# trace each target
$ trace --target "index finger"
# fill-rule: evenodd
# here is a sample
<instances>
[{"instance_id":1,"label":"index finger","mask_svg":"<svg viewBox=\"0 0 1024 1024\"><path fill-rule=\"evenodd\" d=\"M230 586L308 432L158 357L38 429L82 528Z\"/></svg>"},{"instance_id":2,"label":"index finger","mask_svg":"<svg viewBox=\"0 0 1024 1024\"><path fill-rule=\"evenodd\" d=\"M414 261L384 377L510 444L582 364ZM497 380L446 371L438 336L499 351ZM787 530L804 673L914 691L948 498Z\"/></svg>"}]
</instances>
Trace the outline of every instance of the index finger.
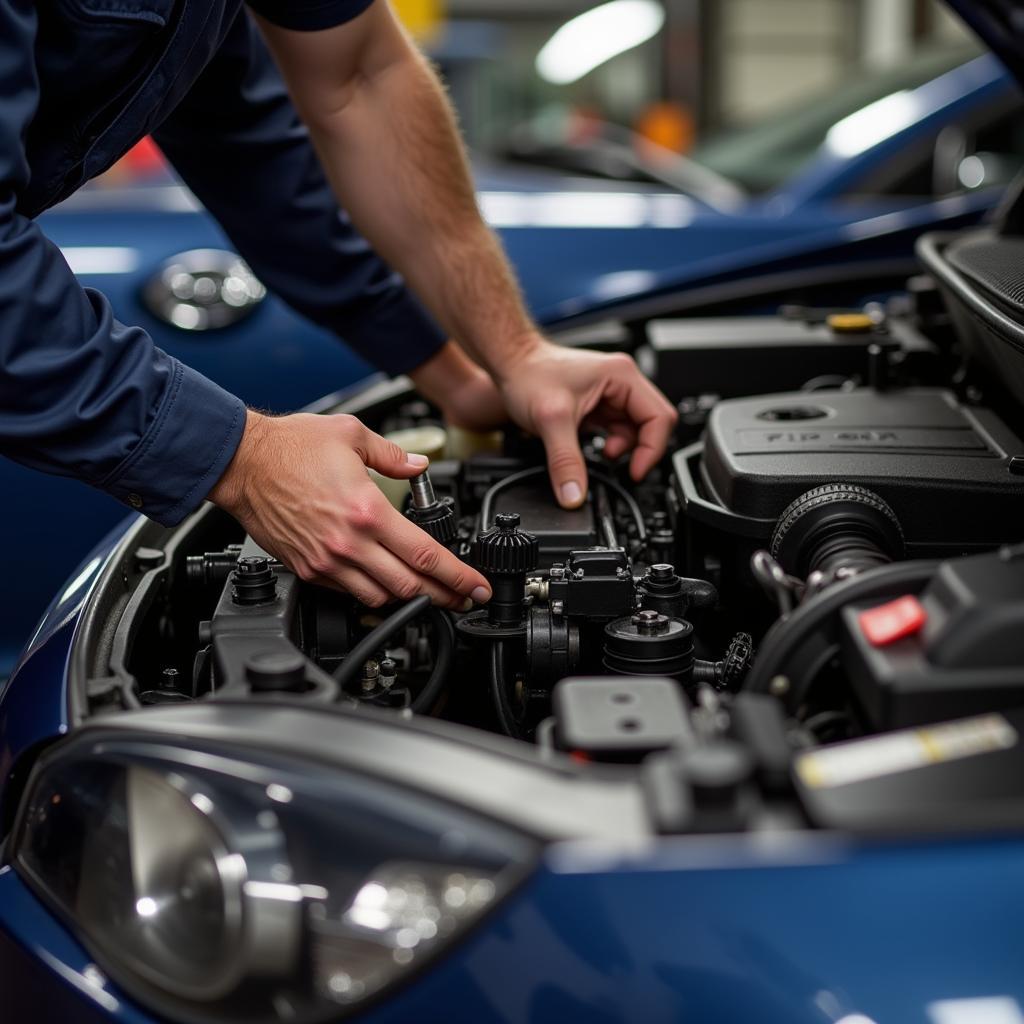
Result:
<instances>
[{"instance_id":1,"label":"index finger","mask_svg":"<svg viewBox=\"0 0 1024 1024\"><path fill-rule=\"evenodd\" d=\"M651 382L642 378L630 389L626 411L638 428L637 441L630 463L630 475L636 481L643 479L665 454L668 442L678 417L677 412L667 399Z\"/></svg>"},{"instance_id":2,"label":"index finger","mask_svg":"<svg viewBox=\"0 0 1024 1024\"><path fill-rule=\"evenodd\" d=\"M406 564L420 573L437 580L456 593L467 596L477 603L483 603L491 598L491 588L485 577L434 540L423 530L393 509L394 514L388 519L378 538L381 544Z\"/></svg>"}]
</instances>

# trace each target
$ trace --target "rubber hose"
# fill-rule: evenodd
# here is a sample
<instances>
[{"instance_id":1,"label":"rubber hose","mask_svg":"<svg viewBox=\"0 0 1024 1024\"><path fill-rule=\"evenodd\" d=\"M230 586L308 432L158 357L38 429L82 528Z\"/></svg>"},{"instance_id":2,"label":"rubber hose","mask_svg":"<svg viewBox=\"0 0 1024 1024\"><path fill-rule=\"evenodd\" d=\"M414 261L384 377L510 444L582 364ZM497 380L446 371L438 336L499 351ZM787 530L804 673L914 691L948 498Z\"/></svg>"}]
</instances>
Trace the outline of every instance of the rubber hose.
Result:
<instances>
[{"instance_id":1,"label":"rubber hose","mask_svg":"<svg viewBox=\"0 0 1024 1024\"><path fill-rule=\"evenodd\" d=\"M492 644L491 663L491 685L495 708L502 731L511 738L522 739L522 733L515 721L509 700L504 670L504 646L502 642L498 641Z\"/></svg>"},{"instance_id":2,"label":"rubber hose","mask_svg":"<svg viewBox=\"0 0 1024 1024\"><path fill-rule=\"evenodd\" d=\"M411 703L410 708L415 713L426 713L433 707L439 697L450 672L454 651L454 629L450 617L440 609L432 608L430 614L436 637L436 645L435 662L429 679L415 699Z\"/></svg>"},{"instance_id":3,"label":"rubber hose","mask_svg":"<svg viewBox=\"0 0 1024 1024\"><path fill-rule=\"evenodd\" d=\"M788 675L798 652L807 648L809 639L847 604L866 599L893 597L908 593L917 593L933 576L940 562L935 561L912 561L891 564L872 570L830 587L799 607L787 618L776 623L767 633L743 687L745 691L770 693L772 679L778 675Z\"/></svg>"},{"instance_id":4,"label":"rubber hose","mask_svg":"<svg viewBox=\"0 0 1024 1024\"><path fill-rule=\"evenodd\" d=\"M430 596L421 595L400 608L377 626L353 648L343 662L334 672L334 678L343 689L354 680L367 661L401 629L414 619L422 615L431 608Z\"/></svg>"}]
</instances>

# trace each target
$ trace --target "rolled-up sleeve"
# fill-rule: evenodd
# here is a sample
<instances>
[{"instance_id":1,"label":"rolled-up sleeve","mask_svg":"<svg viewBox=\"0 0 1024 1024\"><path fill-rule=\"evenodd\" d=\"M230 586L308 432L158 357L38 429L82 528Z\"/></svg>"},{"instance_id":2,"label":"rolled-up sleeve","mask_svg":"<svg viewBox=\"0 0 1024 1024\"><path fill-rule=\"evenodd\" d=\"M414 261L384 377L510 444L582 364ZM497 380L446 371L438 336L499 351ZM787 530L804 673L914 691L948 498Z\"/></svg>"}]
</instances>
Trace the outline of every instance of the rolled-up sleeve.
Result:
<instances>
[{"instance_id":1,"label":"rolled-up sleeve","mask_svg":"<svg viewBox=\"0 0 1024 1024\"><path fill-rule=\"evenodd\" d=\"M23 142L37 107L38 89L33 56L37 25L34 0L0 0L0 453L34 469L81 479L169 526L177 522L199 504L230 462L244 427L245 411L242 402L158 349L144 331L117 323L105 297L80 286L59 250L42 233L37 224L18 212L18 199L30 176Z\"/></svg>"},{"instance_id":2,"label":"rolled-up sleeve","mask_svg":"<svg viewBox=\"0 0 1024 1024\"><path fill-rule=\"evenodd\" d=\"M338 204L310 140L260 34L243 11L216 56L154 137L181 176L224 228L234 244L263 282L297 311L336 334L373 365L391 374L406 373L431 357L445 341L445 335L397 275L375 253Z\"/></svg>"},{"instance_id":3,"label":"rolled-up sleeve","mask_svg":"<svg viewBox=\"0 0 1024 1024\"><path fill-rule=\"evenodd\" d=\"M247 0L251 8L271 22L282 27L302 31L310 31L333 27L351 20L369 7L375 0Z\"/></svg>"}]
</instances>

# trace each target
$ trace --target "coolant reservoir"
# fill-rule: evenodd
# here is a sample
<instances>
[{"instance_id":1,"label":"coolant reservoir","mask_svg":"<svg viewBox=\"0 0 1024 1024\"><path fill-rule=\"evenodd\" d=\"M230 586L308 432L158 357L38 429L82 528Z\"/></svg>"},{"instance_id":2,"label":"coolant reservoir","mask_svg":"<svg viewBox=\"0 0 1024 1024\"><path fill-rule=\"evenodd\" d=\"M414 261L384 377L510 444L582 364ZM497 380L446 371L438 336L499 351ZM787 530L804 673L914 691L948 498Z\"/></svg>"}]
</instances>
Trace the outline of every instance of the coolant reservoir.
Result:
<instances>
[{"instance_id":1,"label":"coolant reservoir","mask_svg":"<svg viewBox=\"0 0 1024 1024\"><path fill-rule=\"evenodd\" d=\"M448 429L448 440L445 454L446 458L456 460L465 460L474 455L484 453L494 454L502 452L503 434L500 430L482 433L451 425Z\"/></svg>"}]
</instances>

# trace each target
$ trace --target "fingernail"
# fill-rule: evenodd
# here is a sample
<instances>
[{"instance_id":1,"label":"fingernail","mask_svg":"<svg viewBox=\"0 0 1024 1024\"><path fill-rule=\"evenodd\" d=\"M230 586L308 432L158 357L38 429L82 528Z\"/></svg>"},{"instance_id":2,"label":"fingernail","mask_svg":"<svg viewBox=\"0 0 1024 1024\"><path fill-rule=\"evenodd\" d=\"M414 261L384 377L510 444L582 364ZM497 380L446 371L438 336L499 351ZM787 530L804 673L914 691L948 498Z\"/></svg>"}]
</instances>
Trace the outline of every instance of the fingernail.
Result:
<instances>
[{"instance_id":1,"label":"fingernail","mask_svg":"<svg viewBox=\"0 0 1024 1024\"><path fill-rule=\"evenodd\" d=\"M471 597L473 602L481 604L486 603L490 597L490 593L487 588L480 586L471 591Z\"/></svg>"},{"instance_id":2,"label":"fingernail","mask_svg":"<svg viewBox=\"0 0 1024 1024\"><path fill-rule=\"evenodd\" d=\"M406 459L409 465L421 469L426 468L429 464L429 459L427 456L420 454L407 453Z\"/></svg>"},{"instance_id":3,"label":"fingernail","mask_svg":"<svg viewBox=\"0 0 1024 1024\"><path fill-rule=\"evenodd\" d=\"M459 610L462 612L466 612L470 611L473 607L474 602L471 598L466 598L460 606Z\"/></svg>"},{"instance_id":4,"label":"fingernail","mask_svg":"<svg viewBox=\"0 0 1024 1024\"><path fill-rule=\"evenodd\" d=\"M563 503L570 506L576 506L582 501L582 491L578 483L571 481L562 485L561 490L561 495Z\"/></svg>"}]
</instances>

